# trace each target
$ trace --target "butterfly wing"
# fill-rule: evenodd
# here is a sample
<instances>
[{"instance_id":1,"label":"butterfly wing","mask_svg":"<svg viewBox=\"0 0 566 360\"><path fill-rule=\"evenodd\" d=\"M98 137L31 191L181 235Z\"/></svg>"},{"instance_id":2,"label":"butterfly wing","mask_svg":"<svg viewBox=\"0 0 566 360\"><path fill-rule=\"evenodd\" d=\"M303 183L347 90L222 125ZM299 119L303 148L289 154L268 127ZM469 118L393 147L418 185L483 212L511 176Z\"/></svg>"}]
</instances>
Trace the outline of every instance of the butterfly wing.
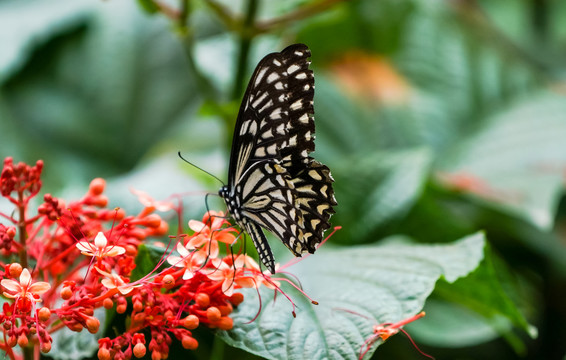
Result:
<instances>
[{"instance_id":1,"label":"butterfly wing","mask_svg":"<svg viewBox=\"0 0 566 360\"><path fill-rule=\"evenodd\" d=\"M306 45L296 44L288 47L281 52L267 55L258 65L250 81L240 109L235 129L229 168L229 194L226 200L229 210L251 236L263 262L270 270L274 271L273 257L263 234L259 235L257 225L271 231L297 256L307 251L313 253L322 239L324 231L330 227L329 219L336 204L332 187L332 179L329 169L308 155L314 150L314 121L313 116L314 78L309 66L310 51Z\"/></svg>"},{"instance_id":2,"label":"butterfly wing","mask_svg":"<svg viewBox=\"0 0 566 360\"><path fill-rule=\"evenodd\" d=\"M249 83L240 108L235 128L229 167L229 184L237 184L244 171L251 163L263 159L279 159L285 161L285 166L291 170L291 176L299 170L300 164L307 162L308 153L314 150L314 125L313 114L314 78L309 66L310 51L304 44L296 44L288 47L279 53L272 53L263 58L256 68Z\"/></svg>"}]
</instances>

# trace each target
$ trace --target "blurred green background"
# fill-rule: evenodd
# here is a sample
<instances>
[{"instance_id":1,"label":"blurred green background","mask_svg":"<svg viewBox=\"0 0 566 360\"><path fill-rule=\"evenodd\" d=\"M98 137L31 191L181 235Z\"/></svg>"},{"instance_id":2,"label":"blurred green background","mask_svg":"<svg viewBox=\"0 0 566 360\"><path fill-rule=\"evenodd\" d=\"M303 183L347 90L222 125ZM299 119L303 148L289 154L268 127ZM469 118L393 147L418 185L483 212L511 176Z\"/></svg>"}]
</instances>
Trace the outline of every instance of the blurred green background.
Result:
<instances>
[{"instance_id":1,"label":"blurred green background","mask_svg":"<svg viewBox=\"0 0 566 360\"><path fill-rule=\"evenodd\" d=\"M499 1L495 0L351 0L135 1L113 0L5 0L0 3L0 155L32 163L41 158L45 161L44 190L59 196L83 193L92 177L108 178L111 205L135 210L137 201L127 187L143 190L160 200L175 193L184 194L188 215L199 218L204 208L203 191L217 192L218 182L181 161L176 154L179 150L192 162L225 179L229 146L241 96L254 67L262 56L299 41L310 46L316 81L315 105L317 130L316 157L332 169L339 206L332 223L344 227L331 241L347 245L373 242L392 234L406 234L421 242L449 242L476 231L485 229L496 271L488 276L496 278L527 321L539 330L535 339L490 313L489 303L473 304L468 299L444 296L441 285L427 303L427 317L408 328L424 351L440 359L563 359L566 353L566 204L563 200L566 153L566 2L558 0ZM171 352L171 358L252 358L245 352L223 346L207 332L200 332L200 350ZM379 348L373 358L422 359L403 336L396 336ZM480 289L461 289L472 297Z\"/></svg>"}]
</instances>

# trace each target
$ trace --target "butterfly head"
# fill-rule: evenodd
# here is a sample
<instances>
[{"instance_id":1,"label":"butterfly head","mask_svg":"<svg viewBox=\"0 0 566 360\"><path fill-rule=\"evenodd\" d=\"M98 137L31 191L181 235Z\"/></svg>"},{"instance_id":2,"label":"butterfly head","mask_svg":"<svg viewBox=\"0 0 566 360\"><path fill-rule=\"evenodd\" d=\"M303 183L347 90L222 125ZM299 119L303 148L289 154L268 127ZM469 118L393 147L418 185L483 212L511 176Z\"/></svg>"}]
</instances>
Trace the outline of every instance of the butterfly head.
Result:
<instances>
[{"instance_id":1,"label":"butterfly head","mask_svg":"<svg viewBox=\"0 0 566 360\"><path fill-rule=\"evenodd\" d=\"M219 191L219 197L220 195L223 199L227 199L229 195L228 195L229 193L228 186L222 186Z\"/></svg>"},{"instance_id":2,"label":"butterfly head","mask_svg":"<svg viewBox=\"0 0 566 360\"><path fill-rule=\"evenodd\" d=\"M222 187L221 187L219 191L219 196L223 198L226 204L228 211L228 213L232 215L236 221L237 222L239 222L240 218L240 214L238 210L238 205L235 200L233 194L230 193L229 187L226 185Z\"/></svg>"}]
</instances>

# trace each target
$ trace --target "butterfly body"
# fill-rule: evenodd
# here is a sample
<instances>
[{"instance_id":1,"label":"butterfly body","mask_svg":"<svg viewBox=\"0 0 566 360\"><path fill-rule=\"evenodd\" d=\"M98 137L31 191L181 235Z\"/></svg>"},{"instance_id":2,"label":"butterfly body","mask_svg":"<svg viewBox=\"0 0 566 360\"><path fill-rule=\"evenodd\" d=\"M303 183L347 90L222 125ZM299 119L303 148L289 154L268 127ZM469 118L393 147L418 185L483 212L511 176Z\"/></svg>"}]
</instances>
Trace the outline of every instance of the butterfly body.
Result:
<instances>
[{"instance_id":1,"label":"butterfly body","mask_svg":"<svg viewBox=\"0 0 566 360\"><path fill-rule=\"evenodd\" d=\"M251 237L262 261L271 272L275 272L274 258L262 228L266 229L276 235L297 257L306 252L313 253L322 240L324 231L330 227L329 218L334 212L333 207L336 203L332 186L333 179L327 167L308 155L314 150L314 124L313 113L314 79L312 70L308 69L310 52L306 45L294 44L279 53L269 54L258 64L245 93L237 119L232 146L227 185L222 187L219 192L236 223Z\"/></svg>"}]
</instances>

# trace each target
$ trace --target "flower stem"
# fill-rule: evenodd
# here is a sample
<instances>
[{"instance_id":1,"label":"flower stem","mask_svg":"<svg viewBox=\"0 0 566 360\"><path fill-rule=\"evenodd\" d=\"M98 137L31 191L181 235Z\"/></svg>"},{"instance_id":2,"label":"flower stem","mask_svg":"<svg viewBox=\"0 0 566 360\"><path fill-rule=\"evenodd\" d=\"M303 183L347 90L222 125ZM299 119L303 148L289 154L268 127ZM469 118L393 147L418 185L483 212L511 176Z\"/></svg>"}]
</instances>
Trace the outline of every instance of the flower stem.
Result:
<instances>
[{"instance_id":1,"label":"flower stem","mask_svg":"<svg viewBox=\"0 0 566 360\"><path fill-rule=\"evenodd\" d=\"M18 191L18 206L19 214L18 223L19 241L21 245L21 249L19 250L20 264L23 268L27 268L28 266L26 246L27 235L26 226L26 218L25 220L27 203L24 199L23 191ZM24 350L24 356L25 354L25 348Z\"/></svg>"},{"instance_id":2,"label":"flower stem","mask_svg":"<svg viewBox=\"0 0 566 360\"><path fill-rule=\"evenodd\" d=\"M26 360L34 360L34 347L32 346L27 346L22 349L23 355L23 359Z\"/></svg>"}]
</instances>

